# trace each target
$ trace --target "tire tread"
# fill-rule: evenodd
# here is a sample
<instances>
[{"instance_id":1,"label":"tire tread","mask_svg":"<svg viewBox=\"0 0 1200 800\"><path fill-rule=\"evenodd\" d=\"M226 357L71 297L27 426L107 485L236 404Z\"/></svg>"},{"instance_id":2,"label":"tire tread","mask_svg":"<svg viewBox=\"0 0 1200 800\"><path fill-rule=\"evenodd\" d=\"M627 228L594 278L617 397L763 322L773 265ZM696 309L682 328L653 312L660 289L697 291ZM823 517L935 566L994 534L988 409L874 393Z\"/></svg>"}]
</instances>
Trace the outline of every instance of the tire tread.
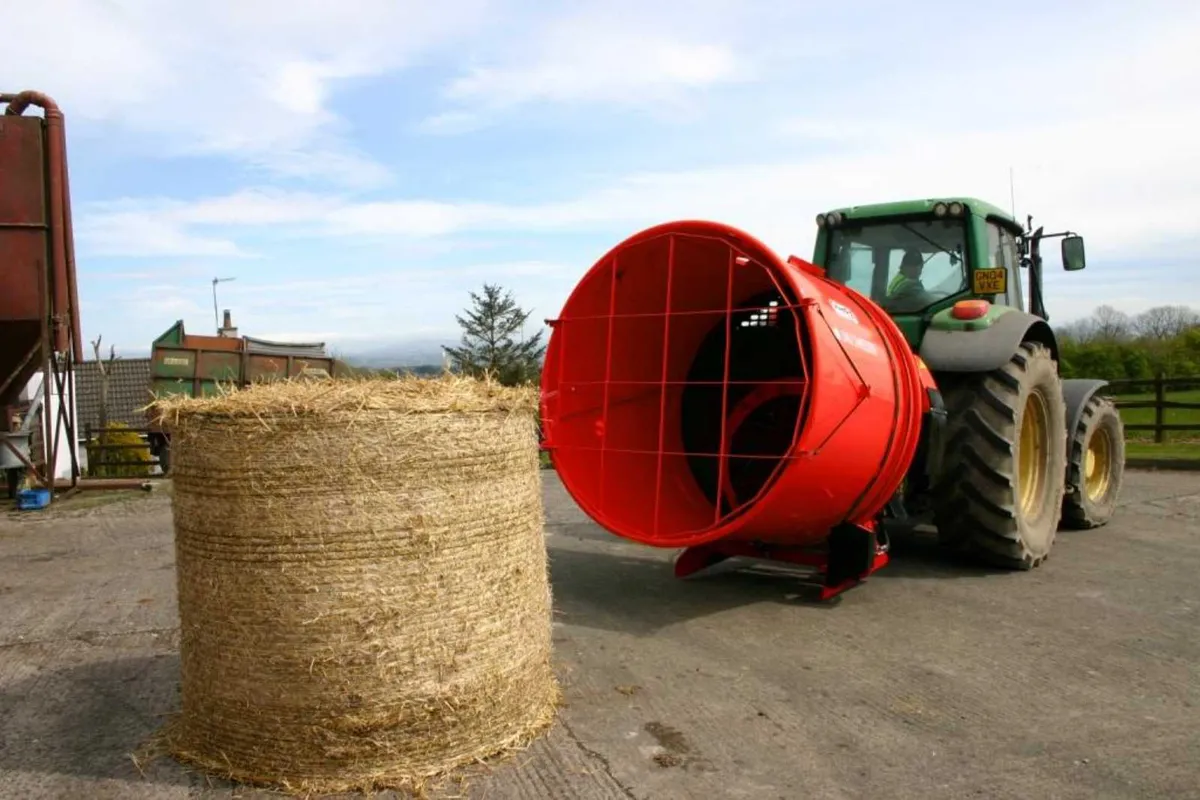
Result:
<instances>
[{"instance_id":1,"label":"tire tread","mask_svg":"<svg viewBox=\"0 0 1200 800\"><path fill-rule=\"evenodd\" d=\"M1017 569L1033 569L1046 559L1062 513L1061 482L1053 484L1064 473L1065 463L1051 464L1047 476L1051 482L1051 508L1046 511L1051 527L1044 552L1033 552L1023 536L1017 508L1015 464L1019 397L1033 367L1052 356L1041 343L1023 342L1006 364L988 373L951 382L944 392L948 411L947 450L942 473L933 489L936 526L943 543L953 549L996 566ZM1049 421L1053 435L1055 418L1065 414L1061 391L1046 400L1061 407L1052 411ZM1064 450L1051 447L1051 455L1065 456ZM1065 440L1065 423L1059 428Z\"/></svg>"},{"instance_id":2,"label":"tire tread","mask_svg":"<svg viewBox=\"0 0 1200 800\"><path fill-rule=\"evenodd\" d=\"M1064 527L1079 530L1101 527L1109 522L1123 479L1124 441L1124 426L1112 400L1100 395L1093 395L1084 406L1078 423L1068 438L1068 461L1065 476L1065 489L1063 501L1062 522ZM1114 427L1114 444L1120 451L1114 454L1114 474L1110 477L1115 483L1112 492L1112 503L1096 509L1086 500L1083 479L1084 444L1090 432L1106 422Z\"/></svg>"}]
</instances>

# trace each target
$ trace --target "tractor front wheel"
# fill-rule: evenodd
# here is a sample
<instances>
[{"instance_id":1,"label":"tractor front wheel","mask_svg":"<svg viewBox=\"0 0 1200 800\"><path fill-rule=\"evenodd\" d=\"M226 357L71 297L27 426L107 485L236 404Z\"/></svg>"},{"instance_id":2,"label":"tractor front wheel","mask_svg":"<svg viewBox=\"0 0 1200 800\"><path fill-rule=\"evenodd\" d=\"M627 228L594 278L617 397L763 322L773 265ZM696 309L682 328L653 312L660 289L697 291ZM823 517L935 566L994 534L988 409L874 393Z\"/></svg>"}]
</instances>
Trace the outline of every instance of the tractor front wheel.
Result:
<instances>
[{"instance_id":1,"label":"tractor front wheel","mask_svg":"<svg viewBox=\"0 0 1200 800\"><path fill-rule=\"evenodd\" d=\"M1062 521L1064 527L1078 529L1099 527L1106 524L1114 513L1123 479L1125 455L1124 423L1111 399L1093 396L1083 408L1078 425L1069 437L1069 458L1067 468Z\"/></svg>"},{"instance_id":2,"label":"tractor front wheel","mask_svg":"<svg viewBox=\"0 0 1200 800\"><path fill-rule=\"evenodd\" d=\"M936 524L942 544L993 565L1018 569L1032 569L1044 561L1051 549L1062 513L1067 454L1065 407L1057 366L1046 346L1024 341L1006 364L991 372L948 379L943 392L948 412L943 469L932 496Z\"/></svg>"}]
</instances>

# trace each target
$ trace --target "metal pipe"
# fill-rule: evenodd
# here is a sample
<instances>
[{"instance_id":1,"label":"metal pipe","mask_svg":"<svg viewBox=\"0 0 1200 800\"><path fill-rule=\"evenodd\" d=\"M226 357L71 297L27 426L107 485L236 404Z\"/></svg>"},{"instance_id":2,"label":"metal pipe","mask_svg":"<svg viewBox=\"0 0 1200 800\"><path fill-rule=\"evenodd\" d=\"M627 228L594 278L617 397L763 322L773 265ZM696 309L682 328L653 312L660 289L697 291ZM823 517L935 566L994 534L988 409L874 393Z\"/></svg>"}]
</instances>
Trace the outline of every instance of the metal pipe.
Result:
<instances>
[{"instance_id":1,"label":"metal pipe","mask_svg":"<svg viewBox=\"0 0 1200 800\"><path fill-rule=\"evenodd\" d=\"M53 439L50 387L54 356L51 345L51 327L52 301L49 284L50 275L44 270L39 270L40 297L42 304L42 317L40 326L42 367L41 393L42 397L41 423L43 440L42 444L43 466L45 473L42 483L47 486L52 484L56 475L56 453L52 451Z\"/></svg>"},{"instance_id":2,"label":"metal pipe","mask_svg":"<svg viewBox=\"0 0 1200 800\"><path fill-rule=\"evenodd\" d=\"M152 489L151 480L140 478L81 478L74 482L62 479L54 480L54 489L99 490Z\"/></svg>"},{"instance_id":3,"label":"metal pipe","mask_svg":"<svg viewBox=\"0 0 1200 800\"><path fill-rule=\"evenodd\" d=\"M72 205L70 196L69 168L66 153L65 124L62 128L62 167L63 171L62 182L64 197L64 225L66 240L67 278L70 308L73 367L84 360L78 292L77 269L75 259L73 228Z\"/></svg>"},{"instance_id":4,"label":"metal pipe","mask_svg":"<svg viewBox=\"0 0 1200 800\"><path fill-rule=\"evenodd\" d=\"M78 422L77 404L75 390L75 363L68 363L66 378L67 382L68 401L66 406L69 419L69 428L71 467L71 481L74 486L81 477L81 470L79 461Z\"/></svg>"}]
</instances>

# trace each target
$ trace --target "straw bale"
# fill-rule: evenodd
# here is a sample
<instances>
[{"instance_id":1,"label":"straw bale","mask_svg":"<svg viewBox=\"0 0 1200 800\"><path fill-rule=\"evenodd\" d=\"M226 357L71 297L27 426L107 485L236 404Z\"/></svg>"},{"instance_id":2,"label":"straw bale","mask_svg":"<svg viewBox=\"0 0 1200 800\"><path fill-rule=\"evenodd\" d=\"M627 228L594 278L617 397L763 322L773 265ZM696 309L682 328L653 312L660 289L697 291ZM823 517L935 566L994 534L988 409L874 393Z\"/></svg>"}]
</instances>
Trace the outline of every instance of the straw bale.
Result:
<instances>
[{"instance_id":1,"label":"straw bale","mask_svg":"<svg viewBox=\"0 0 1200 800\"><path fill-rule=\"evenodd\" d=\"M233 779L309 792L418 787L427 779L526 745L550 725L560 693L551 666L551 610L532 391L449 376L438 379L366 380L268 383L210 398L164 398L150 406L172 435L177 573L181 627L181 711L164 732L165 744L177 758Z\"/></svg>"}]
</instances>

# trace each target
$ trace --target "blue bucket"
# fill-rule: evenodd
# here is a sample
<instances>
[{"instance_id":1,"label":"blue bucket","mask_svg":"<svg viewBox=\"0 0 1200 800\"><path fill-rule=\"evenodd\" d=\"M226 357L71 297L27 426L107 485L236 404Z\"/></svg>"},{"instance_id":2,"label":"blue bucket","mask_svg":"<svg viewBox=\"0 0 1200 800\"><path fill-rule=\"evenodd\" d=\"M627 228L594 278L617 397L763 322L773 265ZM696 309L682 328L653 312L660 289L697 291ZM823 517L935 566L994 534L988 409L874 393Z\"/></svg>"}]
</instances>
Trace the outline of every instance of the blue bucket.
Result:
<instances>
[{"instance_id":1,"label":"blue bucket","mask_svg":"<svg viewBox=\"0 0 1200 800\"><path fill-rule=\"evenodd\" d=\"M44 508L49 505L51 498L51 493L49 489L43 488L21 490L17 494L17 508L20 510L35 510Z\"/></svg>"}]
</instances>

